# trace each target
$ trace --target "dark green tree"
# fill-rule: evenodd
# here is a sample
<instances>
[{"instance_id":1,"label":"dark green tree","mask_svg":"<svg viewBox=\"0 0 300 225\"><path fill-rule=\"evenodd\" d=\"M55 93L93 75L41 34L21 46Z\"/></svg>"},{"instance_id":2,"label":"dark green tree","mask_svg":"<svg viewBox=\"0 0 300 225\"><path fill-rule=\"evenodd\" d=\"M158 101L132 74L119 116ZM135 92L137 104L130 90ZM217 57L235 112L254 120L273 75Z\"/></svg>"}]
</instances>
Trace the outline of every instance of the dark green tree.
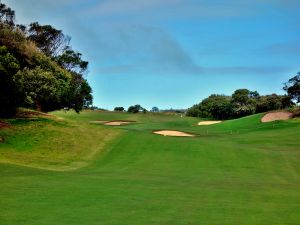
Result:
<instances>
[{"instance_id":1,"label":"dark green tree","mask_svg":"<svg viewBox=\"0 0 300 225\"><path fill-rule=\"evenodd\" d=\"M144 110L143 106L142 108L138 103L137 105L131 106L129 107L127 111L131 113L137 113L141 110Z\"/></svg>"},{"instance_id":2,"label":"dark green tree","mask_svg":"<svg viewBox=\"0 0 300 225\"><path fill-rule=\"evenodd\" d=\"M253 114L254 112L255 114L256 106L256 97L258 93L256 94L255 92L251 92L247 89L238 89L232 94L232 98L231 103L232 104L233 116L237 118ZM250 94L251 93L255 93L254 96Z\"/></svg>"},{"instance_id":3,"label":"dark green tree","mask_svg":"<svg viewBox=\"0 0 300 225\"><path fill-rule=\"evenodd\" d=\"M66 90L68 82L61 80L57 79L52 72L46 71L40 68L39 66L34 69L30 69L26 68L22 71L19 71L15 76L15 81L17 85L19 90L21 90L25 94L23 102L23 106L24 106L43 111L49 111L54 110L60 108L63 96L63 94Z\"/></svg>"},{"instance_id":4,"label":"dark green tree","mask_svg":"<svg viewBox=\"0 0 300 225\"><path fill-rule=\"evenodd\" d=\"M283 89L284 89L291 98L291 99L297 101L295 102L300 103L300 72L298 72L298 74L292 78L287 82L285 84Z\"/></svg>"},{"instance_id":5,"label":"dark green tree","mask_svg":"<svg viewBox=\"0 0 300 225\"><path fill-rule=\"evenodd\" d=\"M118 111L123 112L125 110L124 107L116 107L115 106L114 111Z\"/></svg>"},{"instance_id":6,"label":"dark green tree","mask_svg":"<svg viewBox=\"0 0 300 225\"><path fill-rule=\"evenodd\" d=\"M155 106L153 108L152 106L151 112L159 112L159 108Z\"/></svg>"},{"instance_id":7,"label":"dark green tree","mask_svg":"<svg viewBox=\"0 0 300 225\"><path fill-rule=\"evenodd\" d=\"M209 117L217 119L226 119L230 118L232 113L231 106L231 101L230 103L231 98L228 96L220 95L216 95L214 94L203 100L200 104L199 111L200 111L199 116L202 117Z\"/></svg>"},{"instance_id":8,"label":"dark green tree","mask_svg":"<svg viewBox=\"0 0 300 225\"><path fill-rule=\"evenodd\" d=\"M77 112L84 108L89 107L92 103L92 90L83 75L87 70L88 62L83 60L81 54L72 50L68 45L70 38L64 35L61 30L58 30L49 25L42 26L37 23L31 23L28 29L23 25L13 25L14 19L14 12L8 7L0 3L0 64L0 80L1 116L11 116L15 111L17 107L23 106L44 111L56 110L65 107L74 108Z\"/></svg>"},{"instance_id":9,"label":"dark green tree","mask_svg":"<svg viewBox=\"0 0 300 225\"><path fill-rule=\"evenodd\" d=\"M21 103L21 92L17 87L15 83L15 75L19 69L20 67L18 62L16 58L11 54L10 54L5 46L1 46L0 49L0 117L9 117L14 115L16 111L16 109Z\"/></svg>"},{"instance_id":10,"label":"dark green tree","mask_svg":"<svg viewBox=\"0 0 300 225\"><path fill-rule=\"evenodd\" d=\"M78 52L76 52L71 49L67 49L67 50L62 53L62 54L57 56L56 59L57 63L67 70L70 71L82 74L86 71L88 66L88 62L81 59L82 55L82 54Z\"/></svg>"},{"instance_id":11,"label":"dark green tree","mask_svg":"<svg viewBox=\"0 0 300 225\"><path fill-rule=\"evenodd\" d=\"M88 83L81 75L76 73L72 73L72 78L68 94L65 98L63 106L66 107L72 108L77 112L78 112L89 107L93 103L92 90Z\"/></svg>"},{"instance_id":12,"label":"dark green tree","mask_svg":"<svg viewBox=\"0 0 300 225\"><path fill-rule=\"evenodd\" d=\"M187 116L195 117L199 117L200 115L200 108L199 104L196 104L194 105L187 110L186 115Z\"/></svg>"}]
</instances>

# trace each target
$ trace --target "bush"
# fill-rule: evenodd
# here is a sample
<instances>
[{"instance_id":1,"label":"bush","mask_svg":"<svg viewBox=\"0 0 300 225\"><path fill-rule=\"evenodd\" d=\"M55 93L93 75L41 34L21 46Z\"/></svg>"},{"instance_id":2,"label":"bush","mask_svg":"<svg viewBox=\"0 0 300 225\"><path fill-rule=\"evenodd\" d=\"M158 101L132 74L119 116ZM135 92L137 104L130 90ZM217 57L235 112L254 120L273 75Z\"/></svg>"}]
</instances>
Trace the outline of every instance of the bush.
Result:
<instances>
[{"instance_id":1,"label":"bush","mask_svg":"<svg viewBox=\"0 0 300 225\"><path fill-rule=\"evenodd\" d=\"M139 111L143 111L145 114L146 110L139 105L137 104L138 105L130 106L127 111L131 113L138 113Z\"/></svg>"},{"instance_id":2,"label":"bush","mask_svg":"<svg viewBox=\"0 0 300 225\"><path fill-rule=\"evenodd\" d=\"M123 112L125 110L124 107L116 107L115 106L114 111L118 111Z\"/></svg>"}]
</instances>

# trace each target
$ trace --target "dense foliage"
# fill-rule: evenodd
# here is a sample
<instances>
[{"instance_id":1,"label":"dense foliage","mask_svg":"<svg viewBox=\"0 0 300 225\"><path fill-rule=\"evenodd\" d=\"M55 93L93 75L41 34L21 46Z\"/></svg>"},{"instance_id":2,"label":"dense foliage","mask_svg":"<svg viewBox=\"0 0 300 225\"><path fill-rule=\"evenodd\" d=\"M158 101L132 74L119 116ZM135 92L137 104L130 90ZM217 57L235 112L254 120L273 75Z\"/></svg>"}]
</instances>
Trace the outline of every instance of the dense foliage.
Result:
<instances>
[{"instance_id":1,"label":"dense foliage","mask_svg":"<svg viewBox=\"0 0 300 225\"><path fill-rule=\"evenodd\" d=\"M64 35L62 31L56 29L50 25L40 25L38 22L32 23L28 26L15 24L15 12L4 4L0 4L0 99L1 103L0 112L0 117L9 117L14 115L18 107L27 107L44 111L48 111L66 107L72 108L78 112L84 108L92 104L91 88L84 77L84 75L87 70L88 62L83 60L81 53L74 51L69 45L70 37Z\"/></svg>"},{"instance_id":2,"label":"dense foliage","mask_svg":"<svg viewBox=\"0 0 300 225\"><path fill-rule=\"evenodd\" d=\"M300 72L298 72L298 74L292 78L286 83L285 82L284 90L287 91L288 95L294 100L298 103L300 103Z\"/></svg>"},{"instance_id":3,"label":"dense foliage","mask_svg":"<svg viewBox=\"0 0 300 225\"><path fill-rule=\"evenodd\" d=\"M153 108L152 106L151 112L159 112L159 108L155 106Z\"/></svg>"},{"instance_id":4,"label":"dense foliage","mask_svg":"<svg viewBox=\"0 0 300 225\"><path fill-rule=\"evenodd\" d=\"M140 104L136 104L138 105L130 106L127 111L131 113L137 113L141 112L146 113L147 110L139 105Z\"/></svg>"},{"instance_id":5,"label":"dense foliage","mask_svg":"<svg viewBox=\"0 0 300 225\"><path fill-rule=\"evenodd\" d=\"M115 106L114 111L118 111L123 112L125 110L124 107L116 107Z\"/></svg>"},{"instance_id":6,"label":"dense foliage","mask_svg":"<svg viewBox=\"0 0 300 225\"><path fill-rule=\"evenodd\" d=\"M237 118L249 115L256 113L264 112L272 110L284 109L293 105L293 103L290 96L273 94L271 95L260 96L258 92L256 91L253 92L246 89L238 89L231 96L219 95L214 94L188 109L187 116L199 117L206 118L212 118L224 120L224 119Z\"/></svg>"}]
</instances>

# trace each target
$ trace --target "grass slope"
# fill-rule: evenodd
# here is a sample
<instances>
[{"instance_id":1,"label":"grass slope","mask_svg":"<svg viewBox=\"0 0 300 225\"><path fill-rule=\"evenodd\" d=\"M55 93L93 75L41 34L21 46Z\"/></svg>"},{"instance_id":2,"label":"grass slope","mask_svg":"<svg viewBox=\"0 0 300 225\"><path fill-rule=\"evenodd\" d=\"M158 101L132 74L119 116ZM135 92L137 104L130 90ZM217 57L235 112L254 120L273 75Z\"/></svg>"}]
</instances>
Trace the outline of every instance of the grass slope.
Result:
<instances>
[{"instance_id":1,"label":"grass slope","mask_svg":"<svg viewBox=\"0 0 300 225\"><path fill-rule=\"evenodd\" d=\"M54 170L70 170L79 168L85 166L93 159L95 155L104 150L108 143L118 135L121 131L110 129L106 129L103 127L97 127L93 126L88 123L53 117L43 117L35 116L34 118L28 119L29 118L14 119L9 121L12 126L10 129L0 129L0 136L5 136L5 142L0 144L0 162L5 163L11 163L21 165Z\"/></svg>"},{"instance_id":2,"label":"grass slope","mask_svg":"<svg viewBox=\"0 0 300 225\"><path fill-rule=\"evenodd\" d=\"M191 126L199 121L194 118L184 118L155 114L141 114L84 112L78 115L74 113L53 112L54 115L64 118L63 121L37 121L26 124L19 124L12 130L2 129L0 135L7 137L7 142L0 144L1 161L22 162L14 158L14 154L20 154L28 159L25 163L32 166L53 166L51 160L61 157L57 162L61 166L63 157L70 163L70 155L66 153L72 148L86 149L89 153L94 146L98 146L104 136L108 133L115 135L107 142L105 154L95 154L93 160L89 160L89 165L73 171L52 171L20 166L12 164L0 163L0 201L1 207L0 224L103 224L108 225L131 224L168 224L172 225L193 224L228 224L232 225L275 224L300 224L300 210L300 120L294 120L261 124L260 120L261 114L205 127ZM175 129L197 133L199 137L189 138L164 137L150 133L157 129ZM125 119L138 121L133 125L118 127L107 127L103 125L87 123L94 120L112 120ZM72 145L60 147L62 156L57 152L52 156L55 147L45 143L50 139L67 139L78 133L83 135L77 136ZM45 158L42 163L33 162L40 153L44 152ZM75 150L73 161L80 160L85 154L78 154ZM24 144L35 140L42 143L29 145ZM41 127L30 127L37 123L43 123ZM68 135L64 136L64 129L68 130ZM37 135L24 134L30 131ZM5 152L13 153L10 158ZM83 129L84 134L77 129Z\"/></svg>"}]
</instances>

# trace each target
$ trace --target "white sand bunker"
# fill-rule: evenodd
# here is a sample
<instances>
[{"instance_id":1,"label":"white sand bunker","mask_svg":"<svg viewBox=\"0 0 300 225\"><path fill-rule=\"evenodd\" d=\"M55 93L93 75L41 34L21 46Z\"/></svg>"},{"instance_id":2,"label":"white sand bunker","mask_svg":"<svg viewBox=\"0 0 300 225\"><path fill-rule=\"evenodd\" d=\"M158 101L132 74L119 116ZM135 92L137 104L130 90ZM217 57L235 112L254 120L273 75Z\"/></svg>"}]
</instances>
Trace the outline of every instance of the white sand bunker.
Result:
<instances>
[{"instance_id":1,"label":"white sand bunker","mask_svg":"<svg viewBox=\"0 0 300 225\"><path fill-rule=\"evenodd\" d=\"M262 117L261 122L269 122L279 120L287 120L291 118L292 117L292 113L288 112L271 112L269 113L268 113Z\"/></svg>"},{"instance_id":2,"label":"white sand bunker","mask_svg":"<svg viewBox=\"0 0 300 225\"><path fill-rule=\"evenodd\" d=\"M194 137L195 135L179 131L169 130L160 130L162 131L157 131L153 132L153 133L165 136L169 136L184 137Z\"/></svg>"},{"instance_id":3,"label":"white sand bunker","mask_svg":"<svg viewBox=\"0 0 300 225\"><path fill-rule=\"evenodd\" d=\"M109 122L107 121L91 121L88 123L97 124L103 124Z\"/></svg>"},{"instance_id":4,"label":"white sand bunker","mask_svg":"<svg viewBox=\"0 0 300 225\"><path fill-rule=\"evenodd\" d=\"M104 125L111 126L116 126L127 125L132 123L135 121L108 121L110 122L105 122Z\"/></svg>"},{"instance_id":5,"label":"white sand bunker","mask_svg":"<svg viewBox=\"0 0 300 225\"><path fill-rule=\"evenodd\" d=\"M223 121L202 121L198 123L199 126L204 125L210 125L220 123Z\"/></svg>"}]
</instances>

